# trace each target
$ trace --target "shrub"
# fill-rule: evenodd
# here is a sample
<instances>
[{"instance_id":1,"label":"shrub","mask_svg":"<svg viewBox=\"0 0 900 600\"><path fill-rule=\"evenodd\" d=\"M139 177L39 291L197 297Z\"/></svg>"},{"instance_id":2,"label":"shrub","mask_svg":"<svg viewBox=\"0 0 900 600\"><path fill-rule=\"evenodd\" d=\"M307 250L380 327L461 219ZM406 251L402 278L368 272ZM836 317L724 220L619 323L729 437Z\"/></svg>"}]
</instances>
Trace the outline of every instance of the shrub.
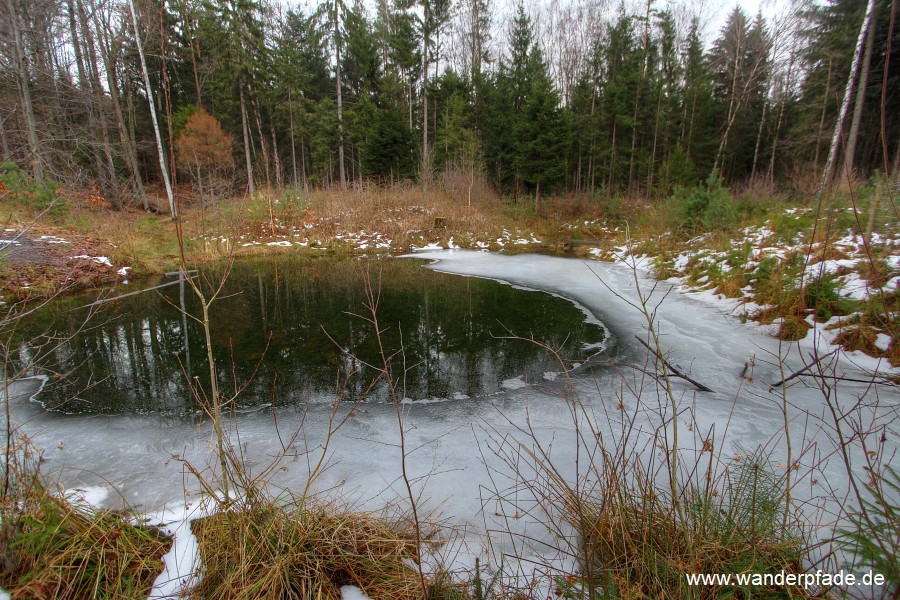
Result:
<instances>
[{"instance_id":1,"label":"shrub","mask_svg":"<svg viewBox=\"0 0 900 600\"><path fill-rule=\"evenodd\" d=\"M661 196L672 194L674 190L684 186L695 185L698 179L694 165L688 154L679 144L669 155L666 161L660 165L657 176L656 189Z\"/></svg>"},{"instance_id":2,"label":"shrub","mask_svg":"<svg viewBox=\"0 0 900 600\"><path fill-rule=\"evenodd\" d=\"M750 278L754 283L754 301L761 305L774 305L779 307L778 314L789 314L796 308L801 309L805 306L800 306L800 295L796 283L804 261L802 256L796 253L791 255L784 261L776 257L767 257L760 261Z\"/></svg>"},{"instance_id":3,"label":"shrub","mask_svg":"<svg viewBox=\"0 0 900 600\"><path fill-rule=\"evenodd\" d=\"M806 306L814 310L817 319L821 322L827 321L835 315L845 315L851 313L853 309L851 302L840 295L838 284L835 277L830 274L825 274L820 277L816 277L807 283L804 292L804 298Z\"/></svg>"},{"instance_id":4,"label":"shrub","mask_svg":"<svg viewBox=\"0 0 900 600\"><path fill-rule=\"evenodd\" d=\"M232 152L233 138L223 130L219 121L209 114L203 108L199 108L187 119L175 143L179 169L188 173L200 198L201 208L230 193L234 177L235 164Z\"/></svg>"},{"instance_id":5,"label":"shrub","mask_svg":"<svg viewBox=\"0 0 900 600\"><path fill-rule=\"evenodd\" d=\"M562 503L563 518L578 531L587 563L581 586L591 588L601 597L639 597L643 598L696 597L720 597L734 592L727 589L692 589L686 584L685 573L804 572L801 560L804 541L798 532L784 527L785 501L784 479L775 475L760 451L740 461L733 461L720 489L695 489L687 494L685 513L676 510L665 489L643 476L632 482L620 480L626 474L611 464L609 493L595 500L572 497ZM744 597L780 593L781 589L742 590ZM803 597L803 589L791 590Z\"/></svg>"},{"instance_id":6,"label":"shrub","mask_svg":"<svg viewBox=\"0 0 900 600\"><path fill-rule=\"evenodd\" d=\"M797 341L803 339L806 335L811 326L806 320L795 316L790 316L784 318L780 325L779 330L778 337L783 340L788 341Z\"/></svg>"},{"instance_id":7,"label":"shrub","mask_svg":"<svg viewBox=\"0 0 900 600\"><path fill-rule=\"evenodd\" d=\"M57 194L58 184L50 180L39 182L33 181L27 173L19 169L15 163L8 161L0 164L0 180L5 188L13 193L13 198L29 208L41 211L53 206L52 213L59 214L65 211L64 200Z\"/></svg>"},{"instance_id":8,"label":"shrub","mask_svg":"<svg viewBox=\"0 0 900 600\"><path fill-rule=\"evenodd\" d=\"M721 180L710 177L705 184L698 186L674 196L669 200L677 209L680 227L691 233L731 227L737 222L738 212L728 190L721 186Z\"/></svg>"},{"instance_id":9,"label":"shrub","mask_svg":"<svg viewBox=\"0 0 900 600\"><path fill-rule=\"evenodd\" d=\"M841 546L853 556L855 567L870 569L885 576L886 588L900 589L900 504L896 501L900 494L900 472L887 465L884 475L880 480L881 485L873 485L877 480L870 481L865 487L874 499L864 502L862 507L850 515L850 527L838 532L838 539Z\"/></svg>"}]
</instances>

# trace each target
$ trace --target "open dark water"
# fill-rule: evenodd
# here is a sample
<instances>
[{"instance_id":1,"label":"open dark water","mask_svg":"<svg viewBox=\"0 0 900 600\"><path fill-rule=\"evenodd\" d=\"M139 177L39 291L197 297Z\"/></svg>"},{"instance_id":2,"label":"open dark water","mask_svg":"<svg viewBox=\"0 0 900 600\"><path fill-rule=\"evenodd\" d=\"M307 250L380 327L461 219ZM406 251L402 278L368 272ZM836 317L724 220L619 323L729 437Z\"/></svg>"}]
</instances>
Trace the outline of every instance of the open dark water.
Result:
<instances>
[{"instance_id":1,"label":"open dark water","mask_svg":"<svg viewBox=\"0 0 900 600\"><path fill-rule=\"evenodd\" d=\"M377 372L365 364L382 366L377 337L366 304L366 274L374 286L383 347L397 384L398 397L414 401L480 399L518 382L538 382L562 368L543 348L509 335L529 337L559 349L566 360L582 361L603 346L606 329L570 301L542 292L525 290L489 280L443 274L424 269L418 261L404 259L364 261L350 259L269 257L236 262L211 312L212 346L223 395L236 396L232 406L239 411L263 406L332 401L340 387L346 399L381 403L391 399L383 382L370 386ZM98 299L97 291L59 299L24 323L17 333L15 357L19 365L34 364L29 374L47 374L49 382L36 400L61 413L129 413L152 412L187 416L199 410L187 381L209 381L202 327L190 316L199 316L199 305L189 286L175 285L110 302L85 322L89 309L79 308ZM133 282L103 293L110 297L177 280L175 276ZM201 272L206 281L216 282L222 275L222 266Z\"/></svg>"}]
</instances>

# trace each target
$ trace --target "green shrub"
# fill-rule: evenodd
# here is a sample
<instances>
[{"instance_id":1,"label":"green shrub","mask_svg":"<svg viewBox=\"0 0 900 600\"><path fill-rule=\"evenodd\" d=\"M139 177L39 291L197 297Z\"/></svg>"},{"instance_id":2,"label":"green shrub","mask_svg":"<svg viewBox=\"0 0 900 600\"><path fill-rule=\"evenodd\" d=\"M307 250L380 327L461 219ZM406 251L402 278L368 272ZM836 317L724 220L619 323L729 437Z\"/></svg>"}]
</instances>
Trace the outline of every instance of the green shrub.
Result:
<instances>
[{"instance_id":1,"label":"green shrub","mask_svg":"<svg viewBox=\"0 0 900 600\"><path fill-rule=\"evenodd\" d=\"M21 171L16 163L8 161L0 164L0 177L9 191L14 192L19 192L24 191L27 187L29 179L27 173Z\"/></svg>"},{"instance_id":2,"label":"green shrub","mask_svg":"<svg viewBox=\"0 0 900 600\"><path fill-rule=\"evenodd\" d=\"M63 199L57 194L58 184L50 180L39 182L33 181L29 175L23 171L14 163L9 161L0 164L0 179L8 190L12 193L13 199L30 208L42 211L52 206L52 213L59 214L65 211L65 205Z\"/></svg>"},{"instance_id":3,"label":"green shrub","mask_svg":"<svg viewBox=\"0 0 900 600\"><path fill-rule=\"evenodd\" d=\"M734 268L742 268L747 264L752 254L752 244L749 242L745 242L741 247L735 248L728 252L726 259L727 263Z\"/></svg>"},{"instance_id":4,"label":"green shrub","mask_svg":"<svg viewBox=\"0 0 900 600\"><path fill-rule=\"evenodd\" d=\"M825 274L820 277L815 277L807 283L804 292L804 299L807 308L814 309L817 320L822 321L827 321L835 315L846 315L853 311L852 303L840 295L838 284L835 277L830 274Z\"/></svg>"},{"instance_id":5,"label":"green shrub","mask_svg":"<svg viewBox=\"0 0 900 600\"><path fill-rule=\"evenodd\" d=\"M721 186L721 180L710 177L704 184L677 194L670 199L676 210L680 227L691 233L729 228L736 224L739 216L738 210L727 189Z\"/></svg>"},{"instance_id":6,"label":"green shrub","mask_svg":"<svg viewBox=\"0 0 900 600\"><path fill-rule=\"evenodd\" d=\"M659 167L656 186L658 195L663 196L672 194L675 190L685 186L695 185L698 180L694 164L685 150L679 144L669 155L666 161Z\"/></svg>"},{"instance_id":7,"label":"green shrub","mask_svg":"<svg viewBox=\"0 0 900 600\"><path fill-rule=\"evenodd\" d=\"M811 230L814 219L813 213L808 212L794 214L780 213L773 216L770 220L770 225L778 241L784 243L794 243L801 234Z\"/></svg>"}]
</instances>

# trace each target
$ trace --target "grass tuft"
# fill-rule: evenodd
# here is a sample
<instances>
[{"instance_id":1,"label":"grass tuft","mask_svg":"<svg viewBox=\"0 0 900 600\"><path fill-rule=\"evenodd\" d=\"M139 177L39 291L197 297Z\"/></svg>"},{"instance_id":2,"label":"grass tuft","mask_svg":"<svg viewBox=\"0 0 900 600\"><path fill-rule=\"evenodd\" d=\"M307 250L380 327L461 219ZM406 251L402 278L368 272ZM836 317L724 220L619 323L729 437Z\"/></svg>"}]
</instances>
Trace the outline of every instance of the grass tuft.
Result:
<instances>
[{"instance_id":1,"label":"grass tuft","mask_svg":"<svg viewBox=\"0 0 900 600\"><path fill-rule=\"evenodd\" d=\"M795 316L784 317L779 327L778 336L781 340L790 341L797 341L803 339L806 335L811 326L806 320Z\"/></svg>"},{"instance_id":2,"label":"grass tuft","mask_svg":"<svg viewBox=\"0 0 900 600\"><path fill-rule=\"evenodd\" d=\"M593 591L590 597L635 598L743 597L807 597L802 588L783 589L758 587L744 589L709 586L702 588L688 586L685 573L802 573L803 539L797 532L782 527L785 498L783 481L772 472L760 452L730 465L728 475L717 488L687 492L685 512L678 510L666 490L638 471L611 463L606 466L607 486L601 497L586 499L570 489L559 506L562 518L578 532L585 562L579 586Z\"/></svg>"},{"instance_id":3,"label":"grass tuft","mask_svg":"<svg viewBox=\"0 0 900 600\"><path fill-rule=\"evenodd\" d=\"M11 506L12 496L5 499L0 547L3 563L0 584L12 593L13 598L80 600L87 598L117 600L146 598L155 578L162 569L161 557L169 550L170 540L156 529L133 525L125 514L102 510L95 513L51 494L37 483L25 498Z\"/></svg>"},{"instance_id":4,"label":"grass tuft","mask_svg":"<svg viewBox=\"0 0 900 600\"><path fill-rule=\"evenodd\" d=\"M224 511L195 522L193 528L198 541L202 561L201 582L191 592L190 598L223 600L293 598L313 600L340 600L340 586L355 585L373 599L413 600L421 598L421 580L413 565L417 555L415 535L364 513L343 511L331 506L282 505L270 500L261 500L253 506L238 510Z\"/></svg>"}]
</instances>

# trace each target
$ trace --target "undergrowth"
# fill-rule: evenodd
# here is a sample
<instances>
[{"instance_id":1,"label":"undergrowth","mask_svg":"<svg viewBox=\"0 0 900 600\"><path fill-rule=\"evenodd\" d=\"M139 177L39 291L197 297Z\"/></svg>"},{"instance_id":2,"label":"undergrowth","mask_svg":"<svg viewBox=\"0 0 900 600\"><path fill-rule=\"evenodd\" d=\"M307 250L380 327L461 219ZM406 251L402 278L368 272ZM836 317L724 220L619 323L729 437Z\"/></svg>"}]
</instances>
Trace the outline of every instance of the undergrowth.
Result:
<instances>
[{"instance_id":1,"label":"undergrowth","mask_svg":"<svg viewBox=\"0 0 900 600\"><path fill-rule=\"evenodd\" d=\"M416 557L416 538L412 532L365 514L327 505L310 506L299 503L280 504L272 500L262 500L242 509L222 511L193 523L193 530L198 540L202 563L200 583L190 591L190 598L217 600L296 598L306 600L340 600L340 586L355 585L372 598L411 600L422 598L418 572L409 565Z\"/></svg>"},{"instance_id":2,"label":"undergrowth","mask_svg":"<svg viewBox=\"0 0 900 600\"><path fill-rule=\"evenodd\" d=\"M585 562L583 566L583 586L593 590L593 595L602 598L690 598L698 591L686 583L685 573L802 573L805 542L798 532L784 529L782 521L785 501L784 481L775 476L761 452L740 461L733 462L720 488L691 490L685 499L686 512L680 513L664 488L656 485L638 471L624 472L621 464L604 464L601 471L608 476L609 489L595 497L571 498L563 505L563 517L578 533ZM745 597L806 597L800 588L780 589L757 588L739 590ZM738 590L707 586L701 591L704 598L734 595Z\"/></svg>"},{"instance_id":3,"label":"undergrowth","mask_svg":"<svg viewBox=\"0 0 900 600\"><path fill-rule=\"evenodd\" d=\"M0 531L0 554L3 558L3 568L0 574L0 585L11 592L13 598L82 600L88 598L116 600L145 599L154 580L162 568L161 557L169 550L170 540L156 529L135 525L128 513L103 510L93 511L52 494L36 481L26 496L4 499L2 527Z\"/></svg>"}]
</instances>

